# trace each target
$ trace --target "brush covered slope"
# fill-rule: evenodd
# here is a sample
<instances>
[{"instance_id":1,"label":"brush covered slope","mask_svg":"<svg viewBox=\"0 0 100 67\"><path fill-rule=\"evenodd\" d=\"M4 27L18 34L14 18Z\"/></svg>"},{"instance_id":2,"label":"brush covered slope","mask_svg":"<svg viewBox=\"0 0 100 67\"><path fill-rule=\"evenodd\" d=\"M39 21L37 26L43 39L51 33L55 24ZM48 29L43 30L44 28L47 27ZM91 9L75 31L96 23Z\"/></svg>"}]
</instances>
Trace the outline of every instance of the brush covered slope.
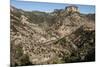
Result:
<instances>
[{"instance_id":1,"label":"brush covered slope","mask_svg":"<svg viewBox=\"0 0 100 67\"><path fill-rule=\"evenodd\" d=\"M49 13L37 11L25 11L20 9L14 8L16 7L11 6L10 11L11 9L11 16L10 14L11 20L11 24L10 28L11 28L10 32L11 42L11 65L15 66L24 65L28 65L47 64L52 64L65 63L78 62L95 61L95 14L84 14L80 13L80 12L76 6L71 6L67 7L64 9L55 9L54 12Z\"/></svg>"}]
</instances>

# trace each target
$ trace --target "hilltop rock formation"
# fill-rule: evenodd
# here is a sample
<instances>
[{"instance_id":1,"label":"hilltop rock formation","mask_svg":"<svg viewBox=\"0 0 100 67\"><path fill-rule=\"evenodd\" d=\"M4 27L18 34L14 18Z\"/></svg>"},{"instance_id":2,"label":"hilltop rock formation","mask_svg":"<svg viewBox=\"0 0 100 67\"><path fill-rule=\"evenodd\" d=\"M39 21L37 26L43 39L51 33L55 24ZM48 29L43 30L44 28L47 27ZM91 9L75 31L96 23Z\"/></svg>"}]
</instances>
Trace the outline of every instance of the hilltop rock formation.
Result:
<instances>
[{"instance_id":1,"label":"hilltop rock formation","mask_svg":"<svg viewBox=\"0 0 100 67\"><path fill-rule=\"evenodd\" d=\"M35 11L30 12L21 10L11 6L11 28L10 32L11 38L11 65L15 66L18 65L27 65L46 64L50 64L63 63L87 61L94 61L95 59L95 15L93 14L87 14L89 15L81 14L79 11L78 7L74 6L70 6L65 8L66 9L58 10L57 10L51 13L47 13L43 12Z\"/></svg>"}]
</instances>

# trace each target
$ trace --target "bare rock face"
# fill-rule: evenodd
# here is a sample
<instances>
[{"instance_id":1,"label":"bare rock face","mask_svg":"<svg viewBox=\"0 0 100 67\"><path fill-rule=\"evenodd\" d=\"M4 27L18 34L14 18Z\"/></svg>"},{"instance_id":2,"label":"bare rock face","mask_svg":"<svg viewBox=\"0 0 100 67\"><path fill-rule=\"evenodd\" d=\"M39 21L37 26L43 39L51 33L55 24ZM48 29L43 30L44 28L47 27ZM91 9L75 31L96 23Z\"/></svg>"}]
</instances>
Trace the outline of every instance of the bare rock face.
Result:
<instances>
[{"instance_id":1,"label":"bare rock face","mask_svg":"<svg viewBox=\"0 0 100 67\"><path fill-rule=\"evenodd\" d=\"M65 9L65 11L61 10L58 12L54 12L50 14L45 13L41 12L28 12L12 7L11 8L11 29L10 33L11 37L11 65L15 65L13 66L20 65L27 65L44 64L48 64L65 63L70 62L87 61L94 61L95 59L95 24L93 19L90 18L92 18L91 15L87 16L79 13L78 7L72 6L70 6ZM89 54L92 55L92 59L90 58L88 60ZM88 53L91 51L92 53Z\"/></svg>"},{"instance_id":2,"label":"bare rock face","mask_svg":"<svg viewBox=\"0 0 100 67\"><path fill-rule=\"evenodd\" d=\"M79 10L77 6L70 6L65 8L67 13L75 13L75 12L79 13Z\"/></svg>"}]
</instances>

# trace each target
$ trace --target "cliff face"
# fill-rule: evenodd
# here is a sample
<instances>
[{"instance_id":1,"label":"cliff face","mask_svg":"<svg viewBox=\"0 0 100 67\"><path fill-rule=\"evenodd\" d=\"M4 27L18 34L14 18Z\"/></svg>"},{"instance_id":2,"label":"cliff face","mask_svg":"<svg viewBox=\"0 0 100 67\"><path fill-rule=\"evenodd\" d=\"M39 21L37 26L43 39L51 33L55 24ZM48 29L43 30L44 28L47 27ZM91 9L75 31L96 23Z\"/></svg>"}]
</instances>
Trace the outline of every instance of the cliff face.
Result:
<instances>
[{"instance_id":1,"label":"cliff face","mask_svg":"<svg viewBox=\"0 0 100 67\"><path fill-rule=\"evenodd\" d=\"M91 15L86 15L79 13L79 12L78 8L70 7L64 10L58 10L49 14L44 12L34 11L32 12L24 11L20 9L15 8L11 6L11 44L11 65L21 65L40 64L46 64L65 63L70 62L89 61L94 61L95 59L95 19L93 19L95 16L90 14Z\"/></svg>"}]
</instances>

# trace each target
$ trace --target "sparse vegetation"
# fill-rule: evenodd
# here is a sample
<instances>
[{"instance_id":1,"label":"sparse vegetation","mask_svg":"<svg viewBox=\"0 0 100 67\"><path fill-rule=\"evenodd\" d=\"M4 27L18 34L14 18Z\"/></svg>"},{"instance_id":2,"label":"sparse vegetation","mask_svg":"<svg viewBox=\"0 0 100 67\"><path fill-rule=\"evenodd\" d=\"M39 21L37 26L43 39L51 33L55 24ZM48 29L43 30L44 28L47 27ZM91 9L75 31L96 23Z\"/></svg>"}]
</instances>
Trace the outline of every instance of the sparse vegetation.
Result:
<instances>
[{"instance_id":1,"label":"sparse vegetation","mask_svg":"<svg viewBox=\"0 0 100 67\"><path fill-rule=\"evenodd\" d=\"M43 12L37 11L23 11L23 10L12 7L10 8L14 10L12 11L11 9L11 65L14 66L32 65L43 64L52 64L65 63L78 62L95 61L95 14L84 15L79 12L78 7L74 9L72 9L73 8L75 8L72 5L70 10L69 6L64 9L55 9L54 12L50 13ZM69 8L68 10L67 8Z\"/></svg>"}]
</instances>

